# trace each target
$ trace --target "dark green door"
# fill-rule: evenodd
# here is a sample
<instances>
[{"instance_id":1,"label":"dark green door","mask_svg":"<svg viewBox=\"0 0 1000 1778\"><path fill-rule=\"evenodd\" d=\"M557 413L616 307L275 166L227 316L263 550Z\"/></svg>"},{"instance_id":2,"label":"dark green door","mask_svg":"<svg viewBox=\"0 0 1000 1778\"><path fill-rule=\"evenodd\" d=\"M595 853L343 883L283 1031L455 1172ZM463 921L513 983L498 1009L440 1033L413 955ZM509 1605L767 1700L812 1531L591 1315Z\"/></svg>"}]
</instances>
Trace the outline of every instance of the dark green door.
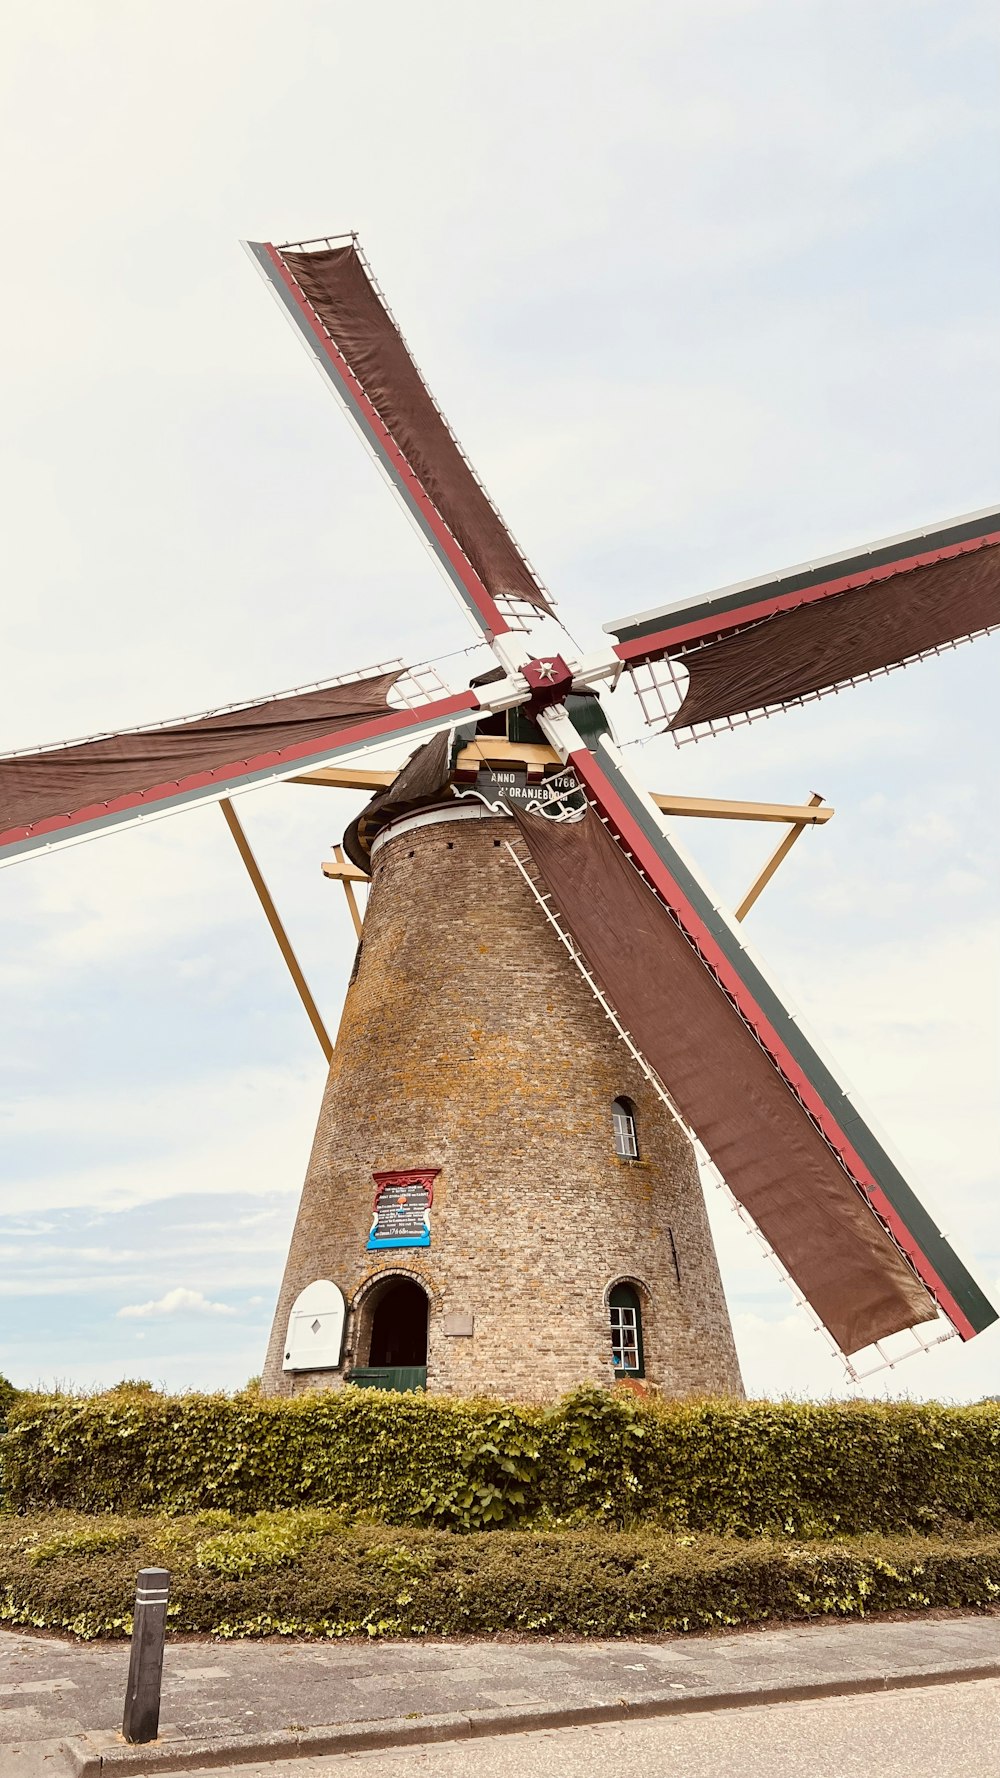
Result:
<instances>
[{"instance_id":1,"label":"dark green door","mask_svg":"<svg viewBox=\"0 0 1000 1778\"><path fill-rule=\"evenodd\" d=\"M364 1367L356 1369L348 1375L347 1381L357 1386L399 1392L421 1391L426 1389L427 1369L426 1365L402 1367Z\"/></svg>"}]
</instances>

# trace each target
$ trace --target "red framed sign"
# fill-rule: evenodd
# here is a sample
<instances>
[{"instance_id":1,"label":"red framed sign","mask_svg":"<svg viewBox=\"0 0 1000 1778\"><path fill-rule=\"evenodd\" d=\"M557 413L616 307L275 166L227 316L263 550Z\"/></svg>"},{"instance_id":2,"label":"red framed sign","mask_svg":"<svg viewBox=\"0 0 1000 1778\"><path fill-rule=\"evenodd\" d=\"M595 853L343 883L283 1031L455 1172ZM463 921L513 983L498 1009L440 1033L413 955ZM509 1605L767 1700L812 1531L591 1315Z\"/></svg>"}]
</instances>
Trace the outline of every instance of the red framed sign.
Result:
<instances>
[{"instance_id":1,"label":"red framed sign","mask_svg":"<svg viewBox=\"0 0 1000 1778\"><path fill-rule=\"evenodd\" d=\"M439 1167L373 1173L376 1190L373 1207L373 1217L367 1243L368 1250L430 1247L430 1212L433 1201L433 1183L439 1172Z\"/></svg>"}]
</instances>

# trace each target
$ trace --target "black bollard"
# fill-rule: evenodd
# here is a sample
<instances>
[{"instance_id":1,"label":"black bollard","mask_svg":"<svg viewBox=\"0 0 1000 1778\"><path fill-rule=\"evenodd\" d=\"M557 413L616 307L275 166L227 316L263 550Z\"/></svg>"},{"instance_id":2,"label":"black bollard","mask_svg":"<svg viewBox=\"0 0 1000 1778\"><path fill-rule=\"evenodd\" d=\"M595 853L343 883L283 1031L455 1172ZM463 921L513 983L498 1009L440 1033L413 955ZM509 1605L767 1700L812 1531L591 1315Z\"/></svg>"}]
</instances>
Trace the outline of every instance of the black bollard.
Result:
<instances>
[{"instance_id":1,"label":"black bollard","mask_svg":"<svg viewBox=\"0 0 1000 1778\"><path fill-rule=\"evenodd\" d=\"M128 1679L123 1721L123 1738L134 1745L155 1741L158 1732L167 1602L169 1594L170 1572L160 1568L147 1568L138 1573Z\"/></svg>"}]
</instances>

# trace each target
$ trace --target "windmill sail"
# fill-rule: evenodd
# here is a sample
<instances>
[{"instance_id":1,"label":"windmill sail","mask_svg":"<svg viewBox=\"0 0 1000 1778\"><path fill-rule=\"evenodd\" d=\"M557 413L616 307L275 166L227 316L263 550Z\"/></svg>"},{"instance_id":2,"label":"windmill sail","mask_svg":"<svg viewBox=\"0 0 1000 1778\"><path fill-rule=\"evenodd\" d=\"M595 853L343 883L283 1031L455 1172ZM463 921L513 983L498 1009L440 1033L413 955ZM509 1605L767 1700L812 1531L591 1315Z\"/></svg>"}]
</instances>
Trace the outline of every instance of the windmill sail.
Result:
<instances>
[{"instance_id":1,"label":"windmill sail","mask_svg":"<svg viewBox=\"0 0 1000 1778\"><path fill-rule=\"evenodd\" d=\"M996 1319L995 1312L837 1081L615 761L605 744L571 753L570 762L586 786L592 807L577 826L518 816L522 834L563 921L605 996L719 1170L845 1354L933 1318L939 1305L966 1340Z\"/></svg>"},{"instance_id":2,"label":"windmill sail","mask_svg":"<svg viewBox=\"0 0 1000 1778\"><path fill-rule=\"evenodd\" d=\"M44 847L262 783L288 776L376 742L433 730L479 707L477 695L471 691L400 709L387 704L388 693L405 670L400 668L173 724L112 734L74 744L0 758L0 864Z\"/></svg>"},{"instance_id":3,"label":"windmill sail","mask_svg":"<svg viewBox=\"0 0 1000 1778\"><path fill-rule=\"evenodd\" d=\"M469 611L489 639L508 630L525 607L537 614L551 614L549 597L483 487L427 387L396 324L373 281L354 238L340 245L310 244L310 250L260 243L246 245L406 504Z\"/></svg>"},{"instance_id":4,"label":"windmill sail","mask_svg":"<svg viewBox=\"0 0 1000 1778\"><path fill-rule=\"evenodd\" d=\"M674 731L787 706L982 634L1000 624L1000 511L993 510L956 521L935 531L914 534L723 591L701 601L667 608L605 626L618 639L616 654L633 665L670 656L685 668L690 678L682 704L668 724Z\"/></svg>"}]
</instances>

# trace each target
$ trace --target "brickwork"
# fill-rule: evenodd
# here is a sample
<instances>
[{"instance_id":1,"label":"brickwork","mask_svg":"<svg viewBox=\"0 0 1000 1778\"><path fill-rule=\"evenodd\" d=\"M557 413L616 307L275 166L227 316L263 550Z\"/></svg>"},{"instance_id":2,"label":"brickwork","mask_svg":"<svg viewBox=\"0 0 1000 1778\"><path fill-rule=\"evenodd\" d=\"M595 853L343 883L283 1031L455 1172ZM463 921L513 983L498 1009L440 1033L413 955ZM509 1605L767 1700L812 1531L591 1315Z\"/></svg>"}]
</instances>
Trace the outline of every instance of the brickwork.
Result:
<instances>
[{"instance_id":1,"label":"brickwork","mask_svg":"<svg viewBox=\"0 0 1000 1778\"><path fill-rule=\"evenodd\" d=\"M364 1365L380 1279L398 1273L419 1279L429 1295L428 1389L450 1394L548 1400L583 1382L613 1383L607 1291L622 1280L639 1286L647 1381L669 1394L743 1391L694 1154L568 957L506 849L512 823L499 817L391 831L377 849L360 958L348 994L284 1277L264 1374L264 1388L276 1393L341 1384L352 1365ZM281 1368L288 1314L299 1291L320 1276L338 1283L348 1302L344 1368L337 1372L288 1375ZM437 1166L429 1248L366 1252L376 1171ZM611 1103L623 1095L636 1107L640 1158L617 1159L612 1143ZM447 1335L445 1318L472 1315L473 1337Z\"/></svg>"}]
</instances>

